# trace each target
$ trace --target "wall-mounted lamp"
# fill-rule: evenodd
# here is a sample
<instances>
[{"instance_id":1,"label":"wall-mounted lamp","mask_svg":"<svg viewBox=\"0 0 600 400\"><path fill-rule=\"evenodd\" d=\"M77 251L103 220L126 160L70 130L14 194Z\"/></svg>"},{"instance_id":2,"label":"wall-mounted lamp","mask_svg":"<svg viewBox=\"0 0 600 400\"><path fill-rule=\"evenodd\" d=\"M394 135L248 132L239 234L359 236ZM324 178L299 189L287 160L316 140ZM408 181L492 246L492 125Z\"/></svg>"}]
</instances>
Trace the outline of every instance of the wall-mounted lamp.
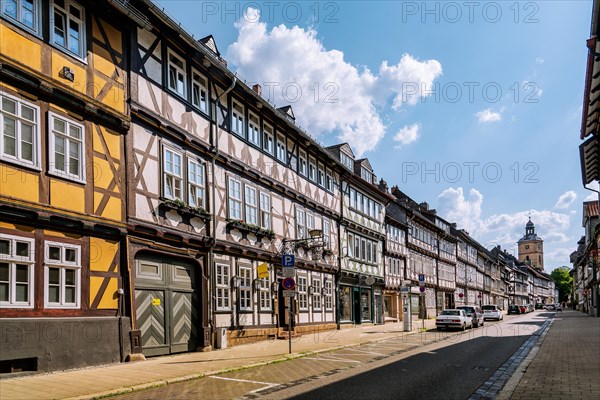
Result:
<instances>
[{"instance_id":1,"label":"wall-mounted lamp","mask_svg":"<svg viewBox=\"0 0 600 400\"><path fill-rule=\"evenodd\" d=\"M232 278L234 288L239 288L241 285L242 278L238 276Z\"/></svg>"},{"instance_id":2,"label":"wall-mounted lamp","mask_svg":"<svg viewBox=\"0 0 600 400\"><path fill-rule=\"evenodd\" d=\"M70 68L66 66L63 66L61 70L59 72L59 77L63 78L72 82L74 81L74 71Z\"/></svg>"}]
</instances>

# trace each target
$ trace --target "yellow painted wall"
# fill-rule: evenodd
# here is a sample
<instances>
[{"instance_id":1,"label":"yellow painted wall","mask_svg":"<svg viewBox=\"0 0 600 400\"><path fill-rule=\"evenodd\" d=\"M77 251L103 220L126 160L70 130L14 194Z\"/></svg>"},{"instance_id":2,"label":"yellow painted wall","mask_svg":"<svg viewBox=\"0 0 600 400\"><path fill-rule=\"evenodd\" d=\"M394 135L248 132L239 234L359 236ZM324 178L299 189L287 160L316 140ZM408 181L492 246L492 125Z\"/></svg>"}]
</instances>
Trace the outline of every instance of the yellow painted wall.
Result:
<instances>
[{"instance_id":1,"label":"yellow painted wall","mask_svg":"<svg viewBox=\"0 0 600 400\"><path fill-rule=\"evenodd\" d=\"M7 25L0 23L0 53L21 63L37 71L41 71L41 46L18 33Z\"/></svg>"},{"instance_id":2,"label":"yellow painted wall","mask_svg":"<svg viewBox=\"0 0 600 400\"><path fill-rule=\"evenodd\" d=\"M85 69L80 66L82 64L73 62L73 59L57 49L51 48L52 55L51 58L51 77L81 93L86 95L88 83ZM74 81L72 82L59 76L59 71L65 66L69 67L74 72Z\"/></svg>"},{"instance_id":3,"label":"yellow painted wall","mask_svg":"<svg viewBox=\"0 0 600 400\"><path fill-rule=\"evenodd\" d=\"M124 138L122 136L107 129L103 127L93 124L93 149L98 152L105 153L104 148L100 140L101 139L98 135L98 127L105 143L109 151L111 157L117 159L121 160L121 142Z\"/></svg>"},{"instance_id":4,"label":"yellow painted wall","mask_svg":"<svg viewBox=\"0 0 600 400\"><path fill-rule=\"evenodd\" d=\"M116 197L111 197L108 201L104 209L99 216L110 219L118 221L122 221L122 211L121 213L122 205L122 200ZM103 194L95 191L94 196L94 210L96 211L103 197Z\"/></svg>"},{"instance_id":5,"label":"yellow painted wall","mask_svg":"<svg viewBox=\"0 0 600 400\"><path fill-rule=\"evenodd\" d=\"M10 223L4 222L0 222L0 228L15 230L26 232L33 232L35 229L32 227L27 226L23 225Z\"/></svg>"},{"instance_id":6,"label":"yellow painted wall","mask_svg":"<svg viewBox=\"0 0 600 400\"><path fill-rule=\"evenodd\" d=\"M52 206L83 213L85 210L85 199L84 188L82 185L65 182L55 179L50 179L50 205Z\"/></svg>"},{"instance_id":7,"label":"yellow painted wall","mask_svg":"<svg viewBox=\"0 0 600 400\"><path fill-rule=\"evenodd\" d=\"M107 240L93 237L90 237L90 270L95 271L108 272L111 265L119 249L119 243L116 241Z\"/></svg>"},{"instance_id":8,"label":"yellow painted wall","mask_svg":"<svg viewBox=\"0 0 600 400\"><path fill-rule=\"evenodd\" d=\"M67 238L76 239L80 239L84 236L76 234L75 234L56 231L45 229L47 230L43 230L44 236L49 237Z\"/></svg>"},{"instance_id":9,"label":"yellow painted wall","mask_svg":"<svg viewBox=\"0 0 600 400\"><path fill-rule=\"evenodd\" d=\"M102 296L97 308L100 309L118 309L118 298L117 294L118 288L118 278L114 278L109 278L110 280L104 293ZM90 295L89 304L91 305L95 298L105 278L104 277L100 277L90 276Z\"/></svg>"},{"instance_id":10,"label":"yellow painted wall","mask_svg":"<svg viewBox=\"0 0 600 400\"><path fill-rule=\"evenodd\" d=\"M39 181L38 174L18 169L8 165L0 164L0 195L19 199L32 202L39 203Z\"/></svg>"}]
</instances>

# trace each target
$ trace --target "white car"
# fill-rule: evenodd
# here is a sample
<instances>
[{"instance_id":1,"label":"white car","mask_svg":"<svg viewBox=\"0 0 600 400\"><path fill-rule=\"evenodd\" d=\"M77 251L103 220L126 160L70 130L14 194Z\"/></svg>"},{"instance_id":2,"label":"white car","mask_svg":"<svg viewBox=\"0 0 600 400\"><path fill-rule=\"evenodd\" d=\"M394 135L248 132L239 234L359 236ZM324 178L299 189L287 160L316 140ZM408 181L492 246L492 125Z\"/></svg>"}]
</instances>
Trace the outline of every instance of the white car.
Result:
<instances>
[{"instance_id":1,"label":"white car","mask_svg":"<svg viewBox=\"0 0 600 400\"><path fill-rule=\"evenodd\" d=\"M464 310L460 309L445 309L437 316L436 321L436 326L438 330L445 328L456 328L464 330L468 327L471 328L473 327L472 322L472 318L467 316Z\"/></svg>"},{"instance_id":2,"label":"white car","mask_svg":"<svg viewBox=\"0 0 600 400\"><path fill-rule=\"evenodd\" d=\"M503 312L495 305L483 305L482 307L484 318L485 320L490 319L498 320L498 321L503 319Z\"/></svg>"}]
</instances>

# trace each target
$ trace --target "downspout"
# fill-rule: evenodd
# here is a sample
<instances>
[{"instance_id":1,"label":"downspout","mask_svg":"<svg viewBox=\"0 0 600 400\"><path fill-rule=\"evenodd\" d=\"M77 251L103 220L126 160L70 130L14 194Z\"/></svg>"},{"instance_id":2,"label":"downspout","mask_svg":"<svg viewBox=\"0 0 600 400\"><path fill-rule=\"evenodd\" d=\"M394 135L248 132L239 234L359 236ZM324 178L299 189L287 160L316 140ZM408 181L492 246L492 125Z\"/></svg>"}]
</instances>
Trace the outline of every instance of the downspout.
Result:
<instances>
[{"instance_id":1,"label":"downspout","mask_svg":"<svg viewBox=\"0 0 600 400\"><path fill-rule=\"evenodd\" d=\"M216 165L215 161L219 153L219 137L218 139L220 101L222 97L227 95L235 86L237 82L237 75L234 75L231 86L219 95L217 97L214 107L215 114L214 123L211 119L210 130L211 149L213 153L211 160L211 209L213 214L211 230L212 239L209 251L209 265L207 270L211 271L214 264L214 247L216 243L216 173L215 169ZM216 317L214 311L216 307L216 298L213 296L216 291L216 281L212 279L210 271L208 275L210 289L211 313L210 326L211 324L211 332L215 333Z\"/></svg>"}]
</instances>

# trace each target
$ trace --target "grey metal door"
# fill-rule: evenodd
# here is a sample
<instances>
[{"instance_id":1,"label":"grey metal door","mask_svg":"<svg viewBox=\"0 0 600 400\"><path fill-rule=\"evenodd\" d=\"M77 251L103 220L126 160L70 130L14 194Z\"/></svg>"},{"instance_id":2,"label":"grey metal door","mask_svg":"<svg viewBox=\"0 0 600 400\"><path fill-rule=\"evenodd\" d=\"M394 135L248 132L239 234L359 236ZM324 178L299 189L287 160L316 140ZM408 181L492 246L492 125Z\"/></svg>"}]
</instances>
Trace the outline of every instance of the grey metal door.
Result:
<instances>
[{"instance_id":1,"label":"grey metal door","mask_svg":"<svg viewBox=\"0 0 600 400\"><path fill-rule=\"evenodd\" d=\"M137 259L136 264L135 289L136 297L136 315L139 328L141 332L143 353L148 356L160 355L181 352L192 351L197 348L198 338L197 334L199 309L198 296L193 265L160 259Z\"/></svg>"}]
</instances>

